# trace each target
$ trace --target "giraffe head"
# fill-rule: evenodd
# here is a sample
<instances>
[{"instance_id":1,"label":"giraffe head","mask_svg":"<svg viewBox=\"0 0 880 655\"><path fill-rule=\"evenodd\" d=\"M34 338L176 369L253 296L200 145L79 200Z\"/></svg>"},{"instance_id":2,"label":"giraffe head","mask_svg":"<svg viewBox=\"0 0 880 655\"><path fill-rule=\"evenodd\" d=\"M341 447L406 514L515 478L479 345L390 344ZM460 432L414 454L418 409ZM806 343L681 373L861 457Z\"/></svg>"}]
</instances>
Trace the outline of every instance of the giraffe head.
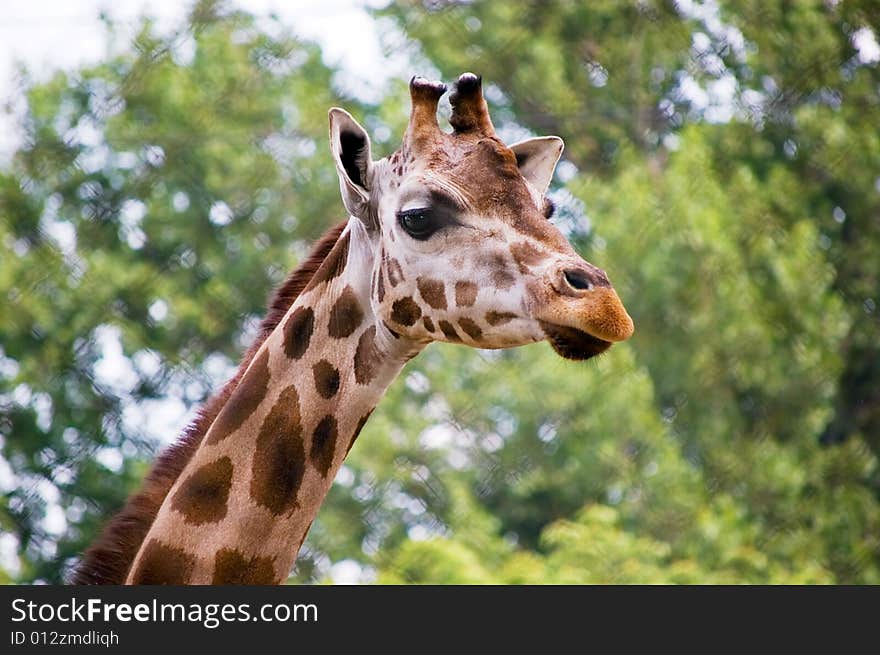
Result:
<instances>
[{"instance_id":1,"label":"giraffe head","mask_svg":"<svg viewBox=\"0 0 880 655\"><path fill-rule=\"evenodd\" d=\"M505 348L547 339L562 357L585 360L632 336L633 324L605 273L580 257L549 219L553 205L544 197L563 148L562 140L556 136L532 138L507 147L495 134L478 76L466 72L457 79L451 96L453 133L441 131L436 117L438 103L447 86L416 77L410 83L412 111L401 148L388 158L373 162L368 133L343 109L330 109L331 147L336 163L343 200L350 214L362 221L374 255L370 303L391 332L422 342L435 340L467 344L478 348Z\"/></svg>"}]
</instances>

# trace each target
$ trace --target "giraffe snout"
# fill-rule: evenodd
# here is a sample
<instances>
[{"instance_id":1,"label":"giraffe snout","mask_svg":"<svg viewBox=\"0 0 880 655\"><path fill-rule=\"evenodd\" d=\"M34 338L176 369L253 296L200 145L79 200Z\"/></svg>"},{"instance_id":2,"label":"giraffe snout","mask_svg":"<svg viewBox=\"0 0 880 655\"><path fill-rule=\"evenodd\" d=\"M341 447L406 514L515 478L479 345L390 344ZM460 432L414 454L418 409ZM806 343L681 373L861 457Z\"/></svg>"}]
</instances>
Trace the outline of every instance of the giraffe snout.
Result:
<instances>
[{"instance_id":1,"label":"giraffe snout","mask_svg":"<svg viewBox=\"0 0 880 655\"><path fill-rule=\"evenodd\" d=\"M572 335L579 333L596 341L588 351L603 350L613 343L626 340L633 334L634 328L633 322L605 272L601 269L585 261L567 261L559 264L550 274L548 295L537 315L553 343L578 341ZM569 354L573 349L568 347L565 354Z\"/></svg>"},{"instance_id":2,"label":"giraffe snout","mask_svg":"<svg viewBox=\"0 0 880 655\"><path fill-rule=\"evenodd\" d=\"M583 305L580 309L578 316L583 323L579 328L598 338L611 342L617 342L629 339L634 331L634 324L618 295L609 283L606 287L595 287L591 292L593 297L583 299Z\"/></svg>"}]
</instances>

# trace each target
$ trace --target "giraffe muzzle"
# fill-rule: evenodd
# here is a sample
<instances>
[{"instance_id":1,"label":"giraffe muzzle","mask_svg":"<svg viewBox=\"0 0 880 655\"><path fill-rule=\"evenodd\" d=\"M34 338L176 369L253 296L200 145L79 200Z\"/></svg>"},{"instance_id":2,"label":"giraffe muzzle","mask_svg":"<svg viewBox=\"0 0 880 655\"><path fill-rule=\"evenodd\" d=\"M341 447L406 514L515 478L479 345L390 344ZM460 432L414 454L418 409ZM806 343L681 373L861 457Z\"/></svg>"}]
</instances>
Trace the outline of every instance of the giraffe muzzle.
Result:
<instances>
[{"instance_id":1,"label":"giraffe muzzle","mask_svg":"<svg viewBox=\"0 0 880 655\"><path fill-rule=\"evenodd\" d=\"M551 289L536 314L541 327L556 352L566 358L579 360L591 358L610 348L613 343L623 341L631 337L634 330L633 322L603 270L584 262L560 267L552 276L549 285Z\"/></svg>"}]
</instances>

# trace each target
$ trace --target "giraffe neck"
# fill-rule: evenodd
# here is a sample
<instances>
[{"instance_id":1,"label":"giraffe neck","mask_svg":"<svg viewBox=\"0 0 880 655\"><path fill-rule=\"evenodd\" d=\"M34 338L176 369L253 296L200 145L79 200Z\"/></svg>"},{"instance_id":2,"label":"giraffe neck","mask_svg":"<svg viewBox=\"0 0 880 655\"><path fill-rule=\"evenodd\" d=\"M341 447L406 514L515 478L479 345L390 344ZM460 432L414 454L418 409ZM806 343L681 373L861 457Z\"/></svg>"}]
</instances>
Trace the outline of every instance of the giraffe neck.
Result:
<instances>
[{"instance_id":1,"label":"giraffe neck","mask_svg":"<svg viewBox=\"0 0 880 655\"><path fill-rule=\"evenodd\" d=\"M421 345L392 333L375 315L369 296L374 247L360 221L353 219L306 288L259 350L242 379L166 497L130 569L127 582L141 584L277 583L287 577L302 543L337 472L369 414L407 360L419 351Z\"/></svg>"}]
</instances>

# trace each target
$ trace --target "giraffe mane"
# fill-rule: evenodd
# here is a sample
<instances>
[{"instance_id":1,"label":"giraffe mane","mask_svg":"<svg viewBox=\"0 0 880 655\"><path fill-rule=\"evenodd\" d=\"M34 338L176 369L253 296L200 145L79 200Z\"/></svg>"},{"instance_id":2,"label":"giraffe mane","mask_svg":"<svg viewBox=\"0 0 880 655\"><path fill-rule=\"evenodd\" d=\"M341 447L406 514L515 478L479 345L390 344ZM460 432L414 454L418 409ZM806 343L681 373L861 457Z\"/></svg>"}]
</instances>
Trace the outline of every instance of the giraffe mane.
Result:
<instances>
[{"instance_id":1,"label":"giraffe mane","mask_svg":"<svg viewBox=\"0 0 880 655\"><path fill-rule=\"evenodd\" d=\"M291 306L307 285L339 239L348 222L343 221L326 232L313 247L307 259L289 275L285 282L275 290L256 338L243 357L236 373L221 390L206 402L178 439L160 454L139 491L130 497L124 506L105 527L100 536L86 552L71 577L70 584L123 584L135 557L143 542L167 494L198 448L211 425L234 390L262 344L278 325Z\"/></svg>"}]
</instances>

